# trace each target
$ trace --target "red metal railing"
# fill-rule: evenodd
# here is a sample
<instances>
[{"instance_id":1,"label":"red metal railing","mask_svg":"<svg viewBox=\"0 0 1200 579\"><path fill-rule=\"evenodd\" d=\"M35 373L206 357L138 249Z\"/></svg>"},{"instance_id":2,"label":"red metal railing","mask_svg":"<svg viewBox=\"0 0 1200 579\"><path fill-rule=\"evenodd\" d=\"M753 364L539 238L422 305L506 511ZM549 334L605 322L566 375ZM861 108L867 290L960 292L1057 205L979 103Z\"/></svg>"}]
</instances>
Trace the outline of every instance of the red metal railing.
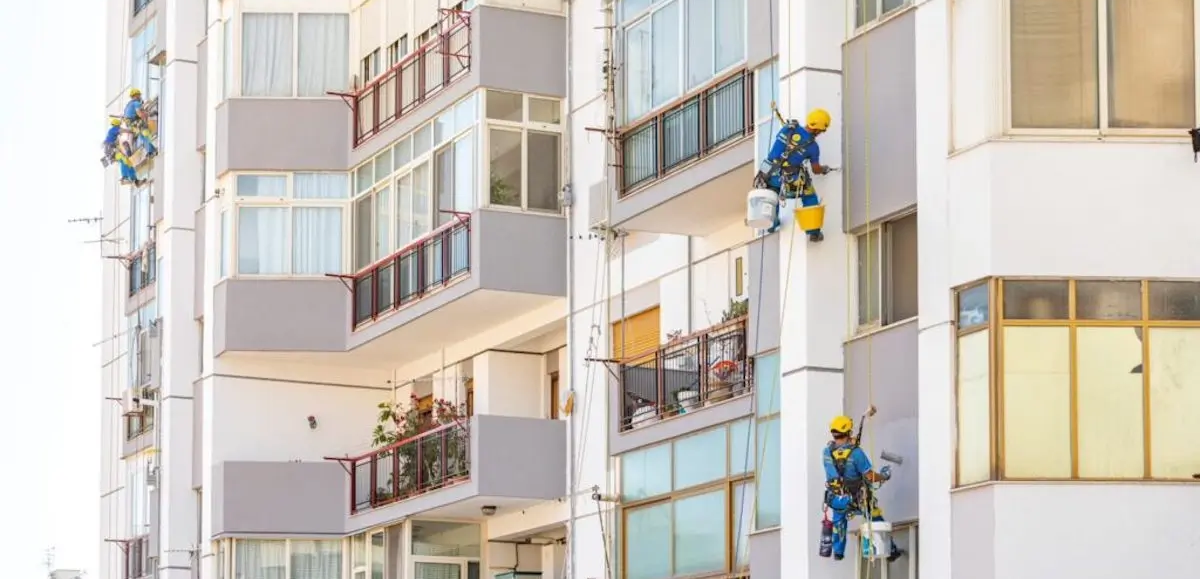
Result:
<instances>
[{"instance_id":1,"label":"red metal railing","mask_svg":"<svg viewBox=\"0 0 1200 579\"><path fill-rule=\"evenodd\" d=\"M619 371L622 397L620 431L628 430L665 418L685 413L750 392L753 385L752 359L747 355L747 318L743 316L691 335L676 339L652 352L643 353L621 361Z\"/></svg>"},{"instance_id":2,"label":"red metal railing","mask_svg":"<svg viewBox=\"0 0 1200 579\"><path fill-rule=\"evenodd\" d=\"M460 77L461 73L469 69L471 59L470 12L443 9L443 16L438 24L438 35L411 53L380 76L370 81L351 95L343 95L349 99L353 121L353 146L357 147L397 119L409 113L434 94Z\"/></svg>"},{"instance_id":3,"label":"red metal railing","mask_svg":"<svg viewBox=\"0 0 1200 579\"><path fill-rule=\"evenodd\" d=\"M470 271L470 214L455 213L455 220L441 226L429 234L352 275L351 291L353 308L352 328L376 319L380 316L420 299L430 292L441 287Z\"/></svg>"},{"instance_id":4,"label":"red metal railing","mask_svg":"<svg viewBox=\"0 0 1200 579\"><path fill-rule=\"evenodd\" d=\"M470 474L470 434L469 423L464 421L446 424L363 455L347 458L331 458L346 465L350 478L350 510L352 514L409 498L467 480Z\"/></svg>"},{"instance_id":5,"label":"red metal railing","mask_svg":"<svg viewBox=\"0 0 1200 579\"><path fill-rule=\"evenodd\" d=\"M750 71L741 70L700 89L680 102L622 130L618 138L621 161L618 171L619 197L623 197L639 186L662 177L685 163L704 156L723 145L753 133L753 76Z\"/></svg>"}]
</instances>

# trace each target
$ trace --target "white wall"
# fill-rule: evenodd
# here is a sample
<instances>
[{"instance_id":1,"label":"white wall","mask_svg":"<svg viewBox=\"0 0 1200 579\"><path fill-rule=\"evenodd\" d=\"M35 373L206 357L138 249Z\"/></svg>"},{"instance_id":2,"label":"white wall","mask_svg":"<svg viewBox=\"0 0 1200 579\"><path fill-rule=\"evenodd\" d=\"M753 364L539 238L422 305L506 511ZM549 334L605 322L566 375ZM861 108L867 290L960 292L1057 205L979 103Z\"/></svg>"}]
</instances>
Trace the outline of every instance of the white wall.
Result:
<instances>
[{"instance_id":1,"label":"white wall","mask_svg":"<svg viewBox=\"0 0 1200 579\"><path fill-rule=\"evenodd\" d=\"M531 544L501 543L488 542L487 547L487 563L489 570L489 574L496 574L514 570L522 572L542 572L543 549L541 545Z\"/></svg>"},{"instance_id":2,"label":"white wall","mask_svg":"<svg viewBox=\"0 0 1200 579\"><path fill-rule=\"evenodd\" d=\"M520 417L539 418L543 416L546 405L542 390L543 356L496 351L488 351L473 358L475 413Z\"/></svg>"}]
</instances>

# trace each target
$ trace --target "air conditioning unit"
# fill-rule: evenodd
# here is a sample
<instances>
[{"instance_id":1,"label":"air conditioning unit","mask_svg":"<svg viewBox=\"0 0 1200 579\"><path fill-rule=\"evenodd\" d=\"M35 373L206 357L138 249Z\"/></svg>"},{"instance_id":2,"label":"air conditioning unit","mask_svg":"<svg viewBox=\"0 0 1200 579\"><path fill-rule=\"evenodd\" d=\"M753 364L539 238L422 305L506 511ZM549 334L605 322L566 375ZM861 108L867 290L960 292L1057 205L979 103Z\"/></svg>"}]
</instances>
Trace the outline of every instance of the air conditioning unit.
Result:
<instances>
[{"instance_id":1,"label":"air conditioning unit","mask_svg":"<svg viewBox=\"0 0 1200 579\"><path fill-rule=\"evenodd\" d=\"M132 415L141 414L142 410L141 400L139 396L139 390L136 388L128 388L123 392L122 399L122 409L124 415Z\"/></svg>"}]
</instances>

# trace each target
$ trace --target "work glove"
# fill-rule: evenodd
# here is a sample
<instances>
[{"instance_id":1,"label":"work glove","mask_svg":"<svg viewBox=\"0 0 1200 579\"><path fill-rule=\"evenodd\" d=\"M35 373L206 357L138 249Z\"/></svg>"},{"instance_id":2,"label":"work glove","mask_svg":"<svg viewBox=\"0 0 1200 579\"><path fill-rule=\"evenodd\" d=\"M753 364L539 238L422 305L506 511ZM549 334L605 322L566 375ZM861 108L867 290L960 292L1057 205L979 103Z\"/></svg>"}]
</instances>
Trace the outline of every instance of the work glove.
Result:
<instances>
[{"instance_id":1,"label":"work glove","mask_svg":"<svg viewBox=\"0 0 1200 579\"><path fill-rule=\"evenodd\" d=\"M767 188L767 178L766 174L761 171L756 173L754 178L753 185L756 188Z\"/></svg>"},{"instance_id":2,"label":"work glove","mask_svg":"<svg viewBox=\"0 0 1200 579\"><path fill-rule=\"evenodd\" d=\"M890 480L892 472L890 465L888 466L884 466L880 469L879 473L883 480Z\"/></svg>"}]
</instances>

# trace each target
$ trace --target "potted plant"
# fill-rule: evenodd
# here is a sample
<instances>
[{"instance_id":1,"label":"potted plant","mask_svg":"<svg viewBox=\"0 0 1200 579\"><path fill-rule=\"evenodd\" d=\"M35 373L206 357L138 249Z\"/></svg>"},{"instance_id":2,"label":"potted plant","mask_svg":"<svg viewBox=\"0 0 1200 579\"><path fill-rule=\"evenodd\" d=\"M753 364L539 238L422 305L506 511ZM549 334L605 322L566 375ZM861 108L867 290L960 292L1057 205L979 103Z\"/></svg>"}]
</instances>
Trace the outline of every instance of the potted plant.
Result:
<instances>
[{"instance_id":1,"label":"potted plant","mask_svg":"<svg viewBox=\"0 0 1200 579\"><path fill-rule=\"evenodd\" d=\"M399 478L394 486L401 497L444 484L448 478L454 478L466 472L469 448L469 441L463 429L451 428L444 434L424 439L413 439L429 431L445 425L465 422L467 415L465 403L456 403L441 399L434 400L432 415L422 415L418 397L414 394L404 403L381 402L376 425L372 437L373 447L382 448L408 440L392 450L399 457ZM376 501L392 499L393 495L391 488L381 488L376 490ZM377 474L383 482L389 480L387 474ZM445 464L440 464L443 453L446 458ZM391 464L385 457L384 464Z\"/></svg>"},{"instance_id":2,"label":"potted plant","mask_svg":"<svg viewBox=\"0 0 1200 579\"><path fill-rule=\"evenodd\" d=\"M729 306L722 314L722 323L728 322L741 317L747 316L749 311L749 301L748 297L741 300L731 299Z\"/></svg>"},{"instance_id":3,"label":"potted plant","mask_svg":"<svg viewBox=\"0 0 1200 579\"><path fill-rule=\"evenodd\" d=\"M519 193L513 190L511 186L496 175L492 174L490 178L490 204L511 207L520 206L520 200Z\"/></svg>"}]
</instances>

